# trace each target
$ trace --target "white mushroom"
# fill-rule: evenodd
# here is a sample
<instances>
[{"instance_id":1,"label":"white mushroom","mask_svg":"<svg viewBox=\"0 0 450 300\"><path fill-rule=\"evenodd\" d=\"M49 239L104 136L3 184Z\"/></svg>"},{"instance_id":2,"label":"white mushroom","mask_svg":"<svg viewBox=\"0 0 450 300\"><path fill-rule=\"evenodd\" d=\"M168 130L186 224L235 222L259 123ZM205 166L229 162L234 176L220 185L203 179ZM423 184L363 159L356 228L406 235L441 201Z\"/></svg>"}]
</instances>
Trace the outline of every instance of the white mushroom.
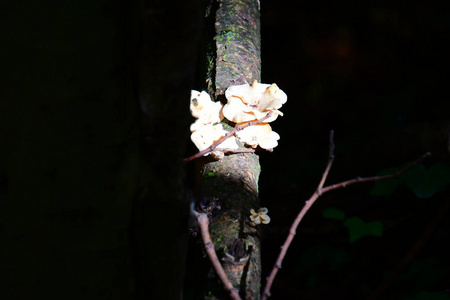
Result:
<instances>
[{"instance_id":1,"label":"white mushroom","mask_svg":"<svg viewBox=\"0 0 450 300\"><path fill-rule=\"evenodd\" d=\"M224 129L222 124L218 124L214 125L208 124L201 127L195 131L191 135L191 139L192 141L200 151L204 150L211 146L211 145L219 140L219 139L227 134L227 131ZM219 144L217 148L235 149L239 148L237 144L234 136L233 136L226 139L226 140ZM205 156L209 154L208 152Z\"/></svg>"},{"instance_id":2,"label":"white mushroom","mask_svg":"<svg viewBox=\"0 0 450 300\"><path fill-rule=\"evenodd\" d=\"M270 218L267 214L268 213L268 209L266 208L260 208L257 213L254 209L249 210L251 214L250 218L253 223L257 225L262 223L263 224L267 224L269 223L271 219Z\"/></svg>"},{"instance_id":3,"label":"white mushroom","mask_svg":"<svg viewBox=\"0 0 450 300\"><path fill-rule=\"evenodd\" d=\"M203 124L212 124L220 122L224 118L222 112L222 108L223 106L221 102L213 102L210 97L209 94L204 91L200 92L193 90L192 89L191 94L190 109L191 111L191 115L198 119L196 121L197 125L193 126L191 124L191 131L195 130Z\"/></svg>"},{"instance_id":4,"label":"white mushroom","mask_svg":"<svg viewBox=\"0 0 450 300\"><path fill-rule=\"evenodd\" d=\"M248 122L260 120L271 113L270 117L264 120L264 123L247 127L242 130L236 132L235 136L230 137L217 146L216 144L216 150L205 154L205 156L210 154L217 159L223 158L224 153L220 149L239 149L236 139L237 136L246 146L254 148L259 146L264 149L270 150L277 146L280 137L276 132L272 131L271 127L268 123L274 121L279 115L283 115L279 110L287 100L286 94L275 84L264 84L254 81L251 85L247 84L231 86L224 92L227 99L227 104L225 105L218 101L216 102L212 101L208 93L192 90L191 94L190 109L192 114L197 120L190 127L191 133L191 139L199 150L203 151L218 141L228 133L220 122L225 118L239 125L243 125Z\"/></svg>"},{"instance_id":5,"label":"white mushroom","mask_svg":"<svg viewBox=\"0 0 450 300\"><path fill-rule=\"evenodd\" d=\"M267 150L272 149L278 145L278 141L280 137L278 133L274 132L269 124L265 123L260 124L247 127L242 130L237 132L236 134L240 140L251 147L256 148L258 145L262 148Z\"/></svg>"},{"instance_id":6,"label":"white mushroom","mask_svg":"<svg viewBox=\"0 0 450 300\"><path fill-rule=\"evenodd\" d=\"M272 85L259 83L255 80L251 85L247 84L231 86L224 92L228 102L223 109L223 114L227 119L236 123L248 122L263 118L268 112L273 111L272 115L264 122L273 122L278 116L283 114L278 110L287 100L287 95L275 84Z\"/></svg>"}]
</instances>

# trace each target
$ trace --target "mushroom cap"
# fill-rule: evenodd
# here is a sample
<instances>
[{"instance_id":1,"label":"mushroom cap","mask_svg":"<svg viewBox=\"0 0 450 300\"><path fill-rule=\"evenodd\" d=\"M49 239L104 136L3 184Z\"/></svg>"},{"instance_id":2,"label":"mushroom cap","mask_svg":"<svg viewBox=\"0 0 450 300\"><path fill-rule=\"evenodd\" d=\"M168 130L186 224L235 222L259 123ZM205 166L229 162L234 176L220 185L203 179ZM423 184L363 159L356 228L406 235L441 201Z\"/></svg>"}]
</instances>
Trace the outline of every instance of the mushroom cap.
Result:
<instances>
[{"instance_id":1,"label":"mushroom cap","mask_svg":"<svg viewBox=\"0 0 450 300\"><path fill-rule=\"evenodd\" d=\"M247 127L242 130L237 132L236 134L240 140L251 147L255 148L259 145L262 149L272 149L278 145L278 141L280 137L278 133L274 132L269 124L265 123L260 124Z\"/></svg>"},{"instance_id":2,"label":"mushroom cap","mask_svg":"<svg viewBox=\"0 0 450 300\"><path fill-rule=\"evenodd\" d=\"M268 213L268 209L264 207L262 209L261 207L258 211L258 213L267 214Z\"/></svg>"},{"instance_id":3,"label":"mushroom cap","mask_svg":"<svg viewBox=\"0 0 450 300\"><path fill-rule=\"evenodd\" d=\"M223 109L223 115L228 119L236 123L240 123L257 120L267 115L268 112L273 111L272 116L264 122L272 122L279 116L283 114L277 110L287 101L287 95L275 84L270 85L266 84L258 83L255 80L252 85L247 84L231 86L224 92L228 102Z\"/></svg>"},{"instance_id":4,"label":"mushroom cap","mask_svg":"<svg viewBox=\"0 0 450 300\"><path fill-rule=\"evenodd\" d=\"M271 220L269 216L265 214L260 214L259 218L260 218L262 224L266 224L270 223L270 219Z\"/></svg>"},{"instance_id":5,"label":"mushroom cap","mask_svg":"<svg viewBox=\"0 0 450 300\"><path fill-rule=\"evenodd\" d=\"M191 134L191 140L201 152L206 149L219 140L219 139L227 134L227 131L224 129L222 124L218 124L212 125L213 124L208 124L201 127L197 130ZM239 147L237 144L234 136L231 136L219 144L218 148L238 149Z\"/></svg>"},{"instance_id":6,"label":"mushroom cap","mask_svg":"<svg viewBox=\"0 0 450 300\"><path fill-rule=\"evenodd\" d=\"M267 224L269 223L271 219L270 218L267 214L268 210L267 208L260 208L256 213L254 209L251 209L250 211L251 215L250 217L251 221L255 223L257 225L262 223L263 224Z\"/></svg>"},{"instance_id":7,"label":"mushroom cap","mask_svg":"<svg viewBox=\"0 0 450 300\"><path fill-rule=\"evenodd\" d=\"M200 92L193 90L191 92L190 110L192 115L199 120L199 123L204 124L216 123L220 122L223 118L222 108L223 106L221 102L216 102L212 101L208 93L204 91Z\"/></svg>"}]
</instances>

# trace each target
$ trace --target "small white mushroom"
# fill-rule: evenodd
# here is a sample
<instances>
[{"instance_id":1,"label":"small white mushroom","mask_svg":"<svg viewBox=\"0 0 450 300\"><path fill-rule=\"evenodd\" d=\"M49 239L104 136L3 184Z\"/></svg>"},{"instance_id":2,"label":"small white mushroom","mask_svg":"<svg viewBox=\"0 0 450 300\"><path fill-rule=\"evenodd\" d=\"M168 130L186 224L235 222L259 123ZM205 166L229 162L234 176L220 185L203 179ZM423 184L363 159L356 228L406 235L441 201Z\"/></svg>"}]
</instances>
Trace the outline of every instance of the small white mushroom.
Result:
<instances>
[{"instance_id":1,"label":"small white mushroom","mask_svg":"<svg viewBox=\"0 0 450 300\"><path fill-rule=\"evenodd\" d=\"M280 137L278 133L274 132L269 124L265 123L260 124L247 127L240 131L236 133L239 139L247 145L253 147L251 148L255 148L259 145L262 148L267 150L272 149L278 145L278 141Z\"/></svg>"},{"instance_id":2,"label":"small white mushroom","mask_svg":"<svg viewBox=\"0 0 450 300\"><path fill-rule=\"evenodd\" d=\"M252 222L256 225L261 224L266 224L270 223L270 217L266 214L268 213L268 209L266 208L260 208L257 213L254 209L249 210L251 214L250 218Z\"/></svg>"}]
</instances>

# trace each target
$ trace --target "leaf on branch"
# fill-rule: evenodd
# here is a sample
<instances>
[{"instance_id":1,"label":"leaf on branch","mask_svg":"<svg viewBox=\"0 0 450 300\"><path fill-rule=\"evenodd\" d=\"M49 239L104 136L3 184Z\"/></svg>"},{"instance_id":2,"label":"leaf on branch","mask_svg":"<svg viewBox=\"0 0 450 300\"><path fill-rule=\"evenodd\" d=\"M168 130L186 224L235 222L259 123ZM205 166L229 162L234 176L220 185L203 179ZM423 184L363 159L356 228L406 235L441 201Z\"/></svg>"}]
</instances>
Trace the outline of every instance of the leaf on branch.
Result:
<instances>
[{"instance_id":1,"label":"leaf on branch","mask_svg":"<svg viewBox=\"0 0 450 300\"><path fill-rule=\"evenodd\" d=\"M380 181L376 181L373 187L369 193L373 196L387 196L392 194L397 188L400 184L401 182L400 178L396 177L398 178L393 178ZM381 176L390 174L394 174L402 168L388 168L381 170L378 174L377 172L377 176Z\"/></svg>"},{"instance_id":2,"label":"leaf on branch","mask_svg":"<svg viewBox=\"0 0 450 300\"><path fill-rule=\"evenodd\" d=\"M450 184L450 168L443 164L436 163L427 170L421 163L404 174L403 182L413 191L417 198L424 199L432 197L435 193L444 188Z\"/></svg>"},{"instance_id":3,"label":"leaf on branch","mask_svg":"<svg viewBox=\"0 0 450 300\"><path fill-rule=\"evenodd\" d=\"M391 195L397 188L400 184L404 184L413 191L416 197L420 199L424 199L432 197L436 193L450 184L450 167L441 163L436 163L427 170L423 164L417 164L398 178L394 178L382 181L377 181L374 185L371 191L371 196L384 196ZM380 171L379 175L383 175L395 172L399 170L399 168L391 168Z\"/></svg>"},{"instance_id":4,"label":"leaf on branch","mask_svg":"<svg viewBox=\"0 0 450 300\"><path fill-rule=\"evenodd\" d=\"M344 220L346 215L345 214L343 211L336 208L335 208L329 207L331 208L327 208L322 211L322 215L324 218L336 220Z\"/></svg>"},{"instance_id":5,"label":"leaf on branch","mask_svg":"<svg viewBox=\"0 0 450 300\"><path fill-rule=\"evenodd\" d=\"M366 223L361 219L357 217L352 217L345 220L343 224L349 228L349 232L350 244L366 236L382 236L383 226L380 221L374 221Z\"/></svg>"}]
</instances>

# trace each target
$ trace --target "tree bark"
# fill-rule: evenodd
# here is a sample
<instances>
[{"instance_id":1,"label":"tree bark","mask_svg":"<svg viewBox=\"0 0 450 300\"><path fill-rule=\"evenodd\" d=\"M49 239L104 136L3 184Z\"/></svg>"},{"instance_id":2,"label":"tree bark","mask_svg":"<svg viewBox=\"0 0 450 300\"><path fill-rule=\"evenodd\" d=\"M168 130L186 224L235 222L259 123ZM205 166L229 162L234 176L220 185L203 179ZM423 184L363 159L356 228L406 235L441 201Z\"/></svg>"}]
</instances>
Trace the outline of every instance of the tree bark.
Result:
<instances>
[{"instance_id":1,"label":"tree bark","mask_svg":"<svg viewBox=\"0 0 450 300\"><path fill-rule=\"evenodd\" d=\"M260 284L261 268L260 241L257 229L251 226L249 217L251 208L257 210L259 206L258 193L258 179L260 172L259 157L252 153L242 153L225 156L222 160L205 163L201 171L202 179L200 186L201 199L198 207L209 213L210 221L210 231L217 253L222 259L224 269L235 288L239 289L241 296L246 299L260 299ZM223 99L224 93L228 86L249 83L260 79L261 68L260 61L260 26L258 0L224 0L216 2L216 10L212 9L210 13L210 18L214 18L215 34L215 48L213 52L208 53L210 63L207 79L209 93L219 99ZM221 299L225 295L213 292L206 299Z\"/></svg>"}]
</instances>

